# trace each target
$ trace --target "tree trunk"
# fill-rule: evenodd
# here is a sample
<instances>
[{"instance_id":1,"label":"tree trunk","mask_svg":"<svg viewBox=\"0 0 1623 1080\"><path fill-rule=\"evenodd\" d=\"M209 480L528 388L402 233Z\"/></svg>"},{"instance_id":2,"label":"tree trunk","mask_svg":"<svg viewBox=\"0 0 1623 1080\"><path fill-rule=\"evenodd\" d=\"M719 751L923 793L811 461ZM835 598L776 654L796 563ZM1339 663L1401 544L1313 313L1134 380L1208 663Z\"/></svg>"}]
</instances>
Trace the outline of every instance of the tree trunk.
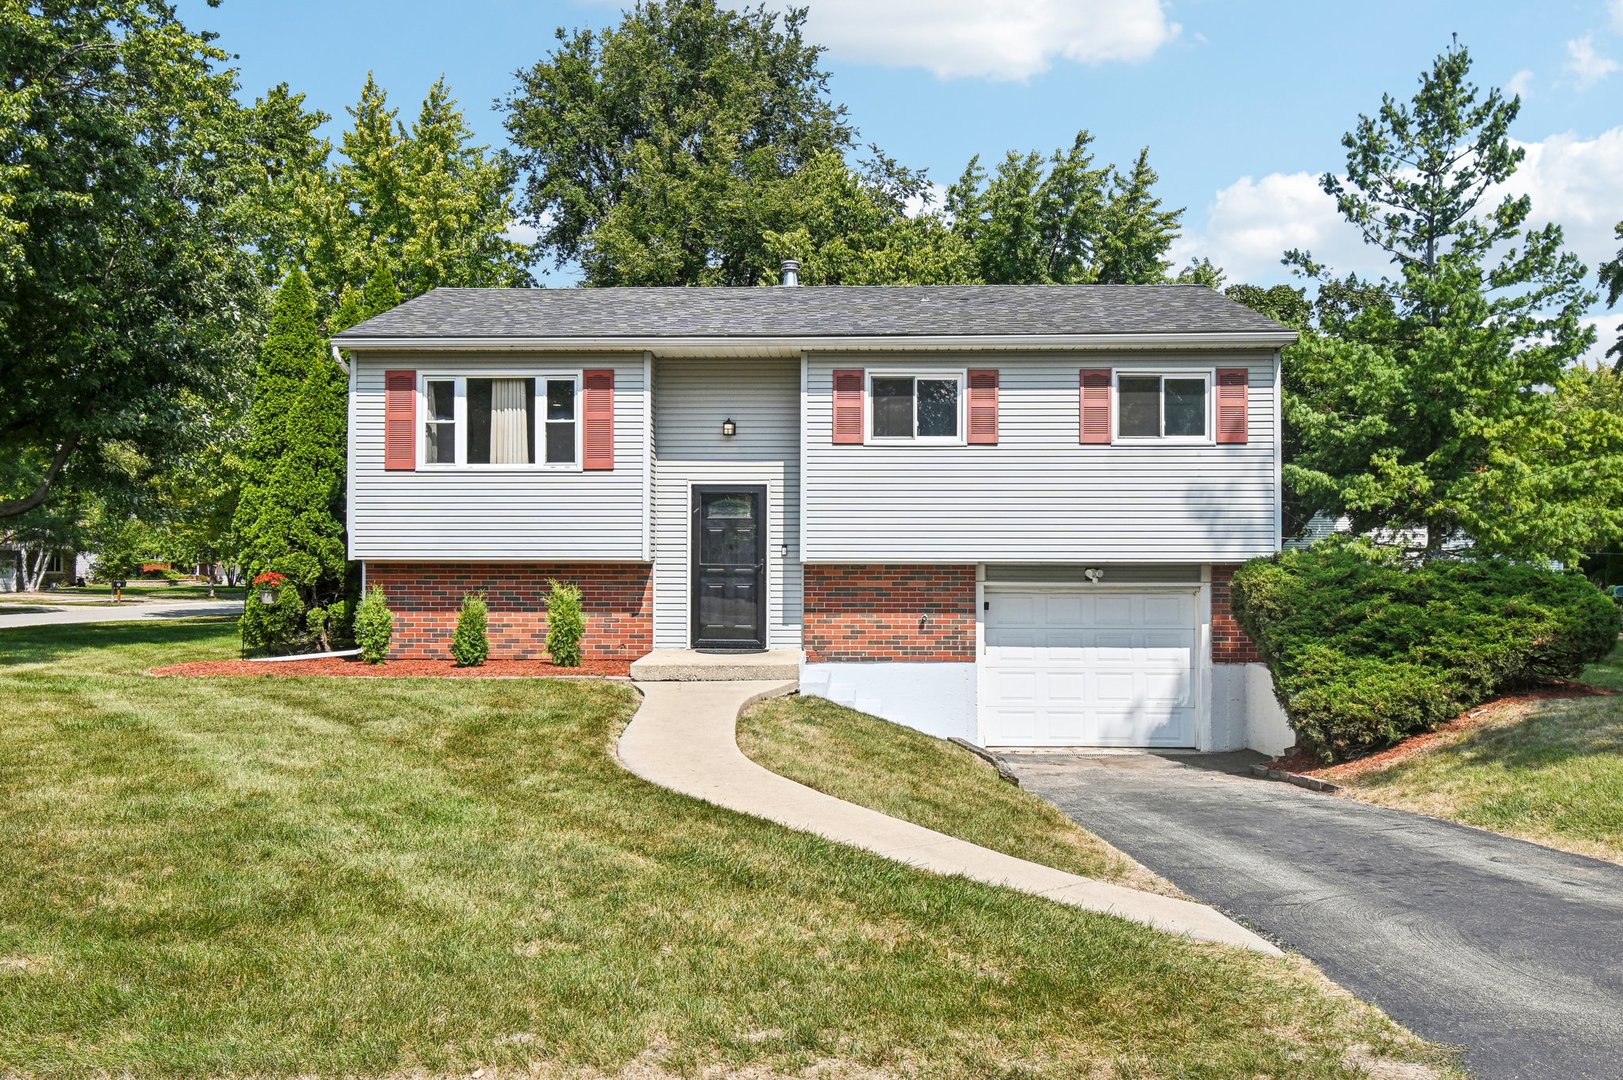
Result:
<instances>
[{"instance_id":1,"label":"tree trunk","mask_svg":"<svg viewBox=\"0 0 1623 1080\"><path fill-rule=\"evenodd\" d=\"M32 560L32 564L28 566L26 571L27 579L25 584L27 591L35 592L40 591L43 584L43 579L50 555L50 548L42 545L35 553Z\"/></svg>"}]
</instances>

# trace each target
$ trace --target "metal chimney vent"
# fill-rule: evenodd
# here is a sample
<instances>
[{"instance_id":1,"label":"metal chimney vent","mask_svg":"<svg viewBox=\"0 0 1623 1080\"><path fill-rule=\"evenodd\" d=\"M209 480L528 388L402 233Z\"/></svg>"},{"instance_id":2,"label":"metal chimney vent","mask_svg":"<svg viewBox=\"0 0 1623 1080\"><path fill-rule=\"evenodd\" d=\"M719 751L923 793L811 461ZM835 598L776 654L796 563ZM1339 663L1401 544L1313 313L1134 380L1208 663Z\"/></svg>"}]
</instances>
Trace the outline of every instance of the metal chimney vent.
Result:
<instances>
[{"instance_id":1,"label":"metal chimney vent","mask_svg":"<svg viewBox=\"0 0 1623 1080\"><path fill-rule=\"evenodd\" d=\"M781 285L785 287L799 286L798 274L800 267L800 261L793 259L786 259L781 262Z\"/></svg>"}]
</instances>

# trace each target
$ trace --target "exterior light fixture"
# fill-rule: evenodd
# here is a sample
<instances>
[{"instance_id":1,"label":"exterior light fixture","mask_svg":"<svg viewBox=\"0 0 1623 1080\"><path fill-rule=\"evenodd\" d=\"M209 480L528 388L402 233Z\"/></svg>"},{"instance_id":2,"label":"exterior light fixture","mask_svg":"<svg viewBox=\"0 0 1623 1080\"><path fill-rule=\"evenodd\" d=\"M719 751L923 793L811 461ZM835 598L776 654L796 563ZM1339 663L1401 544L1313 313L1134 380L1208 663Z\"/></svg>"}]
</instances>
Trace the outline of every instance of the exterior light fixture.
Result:
<instances>
[{"instance_id":1,"label":"exterior light fixture","mask_svg":"<svg viewBox=\"0 0 1623 1080\"><path fill-rule=\"evenodd\" d=\"M1102 568L1088 568L1084 570L1084 578L1090 583L1098 584L1104 576L1104 572Z\"/></svg>"},{"instance_id":2,"label":"exterior light fixture","mask_svg":"<svg viewBox=\"0 0 1623 1080\"><path fill-rule=\"evenodd\" d=\"M721 425L721 434L725 437L730 438L736 435L737 427L735 423L731 418L726 418Z\"/></svg>"}]
</instances>

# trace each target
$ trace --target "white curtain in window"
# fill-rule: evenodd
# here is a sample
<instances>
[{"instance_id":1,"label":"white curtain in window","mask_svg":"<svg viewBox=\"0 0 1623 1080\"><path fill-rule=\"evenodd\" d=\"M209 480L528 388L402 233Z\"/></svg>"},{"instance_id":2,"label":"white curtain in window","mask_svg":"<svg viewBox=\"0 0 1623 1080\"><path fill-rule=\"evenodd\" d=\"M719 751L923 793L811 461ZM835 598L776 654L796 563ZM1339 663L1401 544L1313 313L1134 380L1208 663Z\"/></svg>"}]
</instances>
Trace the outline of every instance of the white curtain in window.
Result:
<instances>
[{"instance_id":1,"label":"white curtain in window","mask_svg":"<svg viewBox=\"0 0 1623 1080\"><path fill-rule=\"evenodd\" d=\"M492 381L492 403L490 433L490 461L494 464L529 464L526 398L526 382L518 379L498 379Z\"/></svg>"}]
</instances>

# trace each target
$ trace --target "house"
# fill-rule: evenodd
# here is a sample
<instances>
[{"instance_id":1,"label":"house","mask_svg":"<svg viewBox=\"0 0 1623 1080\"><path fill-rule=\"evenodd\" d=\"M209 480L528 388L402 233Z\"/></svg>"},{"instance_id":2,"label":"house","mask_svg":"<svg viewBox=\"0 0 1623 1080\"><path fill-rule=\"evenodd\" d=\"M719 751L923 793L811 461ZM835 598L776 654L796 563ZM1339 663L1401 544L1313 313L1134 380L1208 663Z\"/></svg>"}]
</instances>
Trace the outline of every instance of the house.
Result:
<instances>
[{"instance_id":1,"label":"house","mask_svg":"<svg viewBox=\"0 0 1623 1080\"><path fill-rule=\"evenodd\" d=\"M1229 612L1229 577L1242 561L1280 549L1279 351L1295 333L1200 286L792 287L787 287L435 290L336 336L350 358L349 545L368 582L383 585L396 615L396 655L445 656L463 594L487 591L493 657L536 657L544 652L546 582L571 579L584 589L589 656L634 659L655 649L784 650L799 662L802 688L933 733L993 745L1098 745L1282 749L1291 739L1255 651Z\"/></svg>"}]
</instances>

